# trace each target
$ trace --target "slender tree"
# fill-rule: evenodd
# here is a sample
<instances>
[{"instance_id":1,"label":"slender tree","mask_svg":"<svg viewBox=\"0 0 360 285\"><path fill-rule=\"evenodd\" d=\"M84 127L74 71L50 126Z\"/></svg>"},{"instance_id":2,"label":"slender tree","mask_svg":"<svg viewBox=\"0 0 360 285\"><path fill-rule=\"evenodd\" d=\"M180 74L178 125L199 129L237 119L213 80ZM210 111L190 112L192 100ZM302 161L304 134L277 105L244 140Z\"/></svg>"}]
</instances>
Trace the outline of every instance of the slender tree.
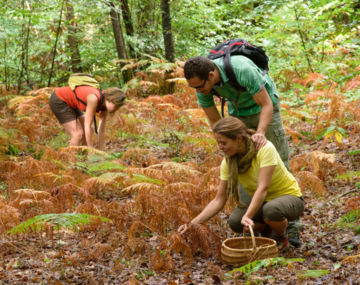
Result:
<instances>
[{"instance_id":1,"label":"slender tree","mask_svg":"<svg viewBox=\"0 0 360 285\"><path fill-rule=\"evenodd\" d=\"M30 81L29 71L28 67L29 43L30 34L31 22L31 14L32 10L30 4L28 3L27 2L29 11L28 16L28 20L26 26L23 23L21 28L22 32L22 36L25 36L25 38L22 42L21 53L21 64L20 73L18 81L18 85L17 92L20 93L23 76L25 75L25 79L28 86L32 88L32 85ZM22 1L22 9L25 10L25 1ZM25 20L25 16L23 16L24 21Z\"/></svg>"},{"instance_id":2,"label":"slender tree","mask_svg":"<svg viewBox=\"0 0 360 285\"><path fill-rule=\"evenodd\" d=\"M81 59L79 49L79 45L78 40L76 35L77 29L77 25L74 14L74 9L73 4L69 0L66 4L66 18L67 22L68 34L67 40L69 48L72 72L76 73L78 72L82 72L81 61Z\"/></svg>"},{"instance_id":3,"label":"slender tree","mask_svg":"<svg viewBox=\"0 0 360 285\"><path fill-rule=\"evenodd\" d=\"M108 2L110 9L110 14L115 40L118 57L119 59L123 59L128 58L127 56L124 38L123 35L120 17L119 13L112 1Z\"/></svg>"},{"instance_id":4,"label":"slender tree","mask_svg":"<svg viewBox=\"0 0 360 285\"><path fill-rule=\"evenodd\" d=\"M163 34L165 49L165 55L166 59L170 62L174 62L174 57L175 59L174 53L174 49L172 31L171 23L170 8L169 0L161 0L162 21Z\"/></svg>"},{"instance_id":5,"label":"slender tree","mask_svg":"<svg viewBox=\"0 0 360 285\"><path fill-rule=\"evenodd\" d=\"M9 80L8 75L9 77L8 73L7 60L6 53L7 55L7 43L8 42L4 41L4 52L3 56L4 70L4 79L5 89L8 90L9 90Z\"/></svg>"},{"instance_id":6,"label":"slender tree","mask_svg":"<svg viewBox=\"0 0 360 285\"><path fill-rule=\"evenodd\" d=\"M49 78L48 83L48 87L49 87L51 83L52 75L54 67L54 65L56 54L56 50L59 37L60 33L60 29L62 20L63 8L65 0L63 0L61 6L60 10L60 14L57 31L56 38L53 50L53 54L52 61Z\"/></svg>"},{"instance_id":7,"label":"slender tree","mask_svg":"<svg viewBox=\"0 0 360 285\"><path fill-rule=\"evenodd\" d=\"M122 13L122 16L125 27L125 31L128 36L132 37L134 34L134 29L132 20L131 15L130 8L129 10L128 0L120 0L121 9ZM128 46L131 59L132 58L136 57L134 48L133 47L130 43Z\"/></svg>"}]
</instances>

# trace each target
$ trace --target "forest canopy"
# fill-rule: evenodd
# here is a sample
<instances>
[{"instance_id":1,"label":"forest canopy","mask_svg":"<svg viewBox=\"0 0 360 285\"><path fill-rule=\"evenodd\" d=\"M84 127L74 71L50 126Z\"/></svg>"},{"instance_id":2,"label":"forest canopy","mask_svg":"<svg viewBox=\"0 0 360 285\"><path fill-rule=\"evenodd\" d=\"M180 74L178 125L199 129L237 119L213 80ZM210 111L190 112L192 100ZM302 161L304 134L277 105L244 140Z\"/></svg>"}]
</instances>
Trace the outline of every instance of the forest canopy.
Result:
<instances>
[{"instance_id":1,"label":"forest canopy","mask_svg":"<svg viewBox=\"0 0 360 285\"><path fill-rule=\"evenodd\" d=\"M195 55L207 55L209 49L228 38L243 38L255 44L263 46L270 58L270 73L280 79L278 84L287 85L286 70L290 70L303 77L309 72L321 73L334 80L341 86L342 82L355 75L360 42L359 31L359 2L350 0L314 1L217 1L213 0L201 1L180 0L176 1L144 0L102 1L85 0L75 1L23 1L1 1L0 55L2 59L0 63L1 84L8 90L15 88L23 92L32 88L64 84L69 74L73 71L89 72L106 78L104 85L115 84L123 86L130 78L121 71L125 59L132 60L148 59L152 57L165 59L165 50L162 21L163 9L162 2L170 3L168 11L170 17L173 46L173 59L182 60ZM342 70L347 67L355 73L343 74Z\"/></svg>"}]
</instances>

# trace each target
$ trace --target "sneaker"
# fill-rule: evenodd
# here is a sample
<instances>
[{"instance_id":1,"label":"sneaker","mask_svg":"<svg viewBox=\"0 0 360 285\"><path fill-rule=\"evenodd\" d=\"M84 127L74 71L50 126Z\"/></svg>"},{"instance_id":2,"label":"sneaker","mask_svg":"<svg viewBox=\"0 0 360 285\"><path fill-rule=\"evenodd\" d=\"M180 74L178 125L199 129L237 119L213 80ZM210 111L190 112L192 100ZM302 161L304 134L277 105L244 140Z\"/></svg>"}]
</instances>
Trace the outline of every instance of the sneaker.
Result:
<instances>
[{"instance_id":1,"label":"sneaker","mask_svg":"<svg viewBox=\"0 0 360 285\"><path fill-rule=\"evenodd\" d=\"M289 243L288 239L286 235L282 236L278 236L274 233L272 233L269 237L274 240L276 241L279 252L283 252L284 251L289 247Z\"/></svg>"},{"instance_id":2,"label":"sneaker","mask_svg":"<svg viewBox=\"0 0 360 285\"><path fill-rule=\"evenodd\" d=\"M300 219L296 219L298 220L291 221L289 222L286 233L287 233L290 244L295 247L299 247L301 246L300 233L302 226Z\"/></svg>"},{"instance_id":3,"label":"sneaker","mask_svg":"<svg viewBox=\"0 0 360 285\"><path fill-rule=\"evenodd\" d=\"M288 240L292 246L296 247L297 248L301 246L300 233L297 231L292 231L287 233L288 235Z\"/></svg>"},{"instance_id":4,"label":"sneaker","mask_svg":"<svg viewBox=\"0 0 360 285\"><path fill-rule=\"evenodd\" d=\"M289 241L287 237L285 236L282 237L277 240L276 239L277 245L279 252L282 252L288 249L289 247Z\"/></svg>"}]
</instances>

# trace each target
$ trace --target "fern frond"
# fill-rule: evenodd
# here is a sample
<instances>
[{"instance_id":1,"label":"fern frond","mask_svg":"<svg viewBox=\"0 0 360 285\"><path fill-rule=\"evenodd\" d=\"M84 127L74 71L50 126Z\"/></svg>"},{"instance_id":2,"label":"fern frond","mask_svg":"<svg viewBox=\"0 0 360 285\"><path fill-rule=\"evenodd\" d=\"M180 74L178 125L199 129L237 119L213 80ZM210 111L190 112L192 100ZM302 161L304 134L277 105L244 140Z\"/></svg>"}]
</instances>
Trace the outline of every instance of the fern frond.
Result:
<instances>
[{"instance_id":1,"label":"fern frond","mask_svg":"<svg viewBox=\"0 0 360 285\"><path fill-rule=\"evenodd\" d=\"M31 231L36 232L41 232L45 225L45 224L49 224L53 225L55 229L67 228L75 230L78 230L79 226L83 226L91 223L97 220L101 220L103 222L110 222L111 220L107 218L99 216L95 216L87 214L71 213L63 213L59 214L51 214L39 215L32 218L24 222L8 231L9 234L27 233Z\"/></svg>"},{"instance_id":2,"label":"fern frond","mask_svg":"<svg viewBox=\"0 0 360 285\"><path fill-rule=\"evenodd\" d=\"M16 109L21 103L29 99L33 98L33 96L17 96L8 101L8 108L12 110Z\"/></svg>"},{"instance_id":3,"label":"fern frond","mask_svg":"<svg viewBox=\"0 0 360 285\"><path fill-rule=\"evenodd\" d=\"M159 191L161 188L159 186L149 183L138 183L131 185L121 190L124 192L132 194L133 193L142 190L148 191L152 190Z\"/></svg>"},{"instance_id":4,"label":"fern frond","mask_svg":"<svg viewBox=\"0 0 360 285\"><path fill-rule=\"evenodd\" d=\"M301 187L302 192L304 192L309 190L322 196L324 196L326 192L326 189L324 183L322 183L324 182L311 172L307 171L300 171L296 173L295 174L295 178L296 177L299 183L300 189Z\"/></svg>"},{"instance_id":5,"label":"fern frond","mask_svg":"<svg viewBox=\"0 0 360 285\"><path fill-rule=\"evenodd\" d=\"M63 147L59 149L60 151L65 152L78 153L83 155L94 154L100 155L102 158L107 159L112 159L113 157L108 153L104 151L90 147L86 146L66 146L68 147Z\"/></svg>"}]
</instances>

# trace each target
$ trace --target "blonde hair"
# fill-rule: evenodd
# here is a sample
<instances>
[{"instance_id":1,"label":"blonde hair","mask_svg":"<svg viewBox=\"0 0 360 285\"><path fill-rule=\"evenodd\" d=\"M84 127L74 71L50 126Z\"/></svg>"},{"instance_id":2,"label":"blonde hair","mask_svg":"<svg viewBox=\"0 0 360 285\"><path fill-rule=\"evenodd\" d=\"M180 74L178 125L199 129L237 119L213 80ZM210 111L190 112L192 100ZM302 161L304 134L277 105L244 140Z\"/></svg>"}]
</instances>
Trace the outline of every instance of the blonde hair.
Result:
<instances>
[{"instance_id":1,"label":"blonde hair","mask_svg":"<svg viewBox=\"0 0 360 285\"><path fill-rule=\"evenodd\" d=\"M235 140L239 135L243 138L253 134L256 132L254 130L248 129L242 121L235 117L226 117L219 120L214 124L213 128L213 132L216 133L223 135L230 139Z\"/></svg>"},{"instance_id":2,"label":"blonde hair","mask_svg":"<svg viewBox=\"0 0 360 285\"><path fill-rule=\"evenodd\" d=\"M254 145L251 139L251 135L256 132L247 128L244 123L237 118L233 117L225 117L216 122L213 127L213 132L224 136L234 141L239 135L244 142L246 149L245 153L241 157L238 153L230 157L225 157L229 170L229 177L227 189L227 194L232 200L236 202L241 203L238 189L238 175L241 173L245 173L251 166L252 161L256 154L257 153Z\"/></svg>"},{"instance_id":3,"label":"blonde hair","mask_svg":"<svg viewBox=\"0 0 360 285\"><path fill-rule=\"evenodd\" d=\"M125 101L126 97L122 90L120 88L114 87L110 87L112 88L108 88L102 91L104 96L104 99L109 101L113 103L115 106L119 107L125 104Z\"/></svg>"}]
</instances>

